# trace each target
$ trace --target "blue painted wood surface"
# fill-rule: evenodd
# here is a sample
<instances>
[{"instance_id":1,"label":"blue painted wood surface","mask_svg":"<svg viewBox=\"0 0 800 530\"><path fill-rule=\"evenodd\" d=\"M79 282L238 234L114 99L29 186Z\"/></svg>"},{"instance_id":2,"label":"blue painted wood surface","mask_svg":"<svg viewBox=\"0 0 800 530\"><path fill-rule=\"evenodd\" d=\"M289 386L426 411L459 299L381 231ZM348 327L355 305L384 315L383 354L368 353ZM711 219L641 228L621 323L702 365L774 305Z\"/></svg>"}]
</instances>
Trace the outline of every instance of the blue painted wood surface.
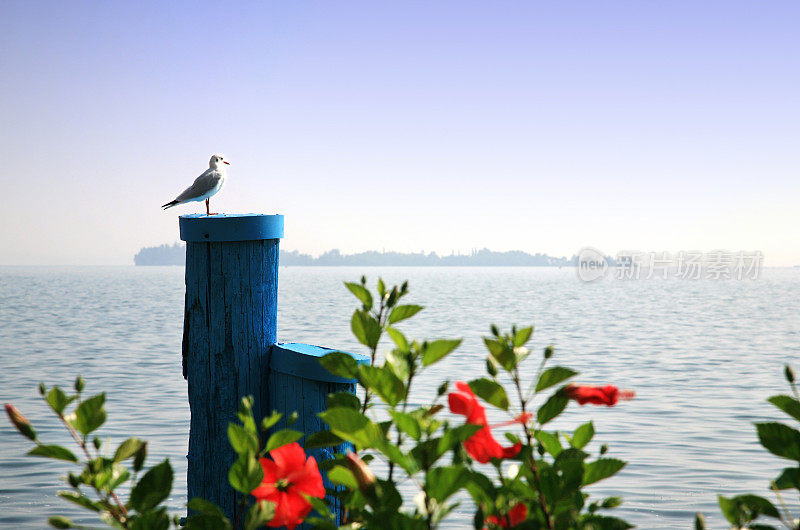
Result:
<instances>
[{"instance_id":1,"label":"blue painted wood surface","mask_svg":"<svg viewBox=\"0 0 800 530\"><path fill-rule=\"evenodd\" d=\"M284 217L280 215L242 214L216 214L211 216L200 214L189 214L180 216L179 225L181 240L189 242L216 241L237 241L279 239L284 237Z\"/></svg>"},{"instance_id":2,"label":"blue painted wood surface","mask_svg":"<svg viewBox=\"0 0 800 530\"><path fill-rule=\"evenodd\" d=\"M308 435L326 428L316 414L326 409L328 393L355 392L355 381L333 376L319 365L318 359L332 349L293 343L276 345L279 238L283 236L283 216L240 216L180 216L181 238L186 241L186 287L183 347L183 371L187 379L191 414L188 462L188 498L200 497L219 505L232 521L236 519L236 495L226 479L235 456L227 437L227 424L234 420L241 396L254 395L254 414L257 421L273 410L281 411L286 419L295 410L300 417L291 427ZM343 445L337 448L310 450L309 454L321 462L348 447ZM352 355L360 363L370 362L366 356ZM340 518L343 510L333 505ZM324 478L326 488L332 485Z\"/></svg>"},{"instance_id":3,"label":"blue painted wood surface","mask_svg":"<svg viewBox=\"0 0 800 530\"><path fill-rule=\"evenodd\" d=\"M340 392L356 393L356 380L340 378L329 373L319 363L319 358L332 351L339 351L328 348L295 343L280 343L273 345L270 363L270 372L267 386L269 403L272 408L287 415L297 411L298 419L289 427L307 434L327 429L327 425L316 415L326 409L328 394ZM307 454L314 457L318 462L330 459L337 453L343 453L348 449L352 449L351 444L343 444L337 447L307 450ZM344 509L334 497L327 498L340 524ZM369 356L350 354L360 364L369 364ZM323 472L323 482L326 488L336 488L328 479ZM286 422L282 420L273 430L287 427ZM297 527L301 529L311 528L304 524Z\"/></svg>"},{"instance_id":4,"label":"blue painted wood surface","mask_svg":"<svg viewBox=\"0 0 800 530\"><path fill-rule=\"evenodd\" d=\"M201 497L219 505L232 520L235 515L235 494L228 482L228 471L235 458L227 437L227 424L234 420L240 397L254 395L254 412L259 419L268 411L266 385L270 347L276 340L279 239L262 240L187 242L185 327L183 351L191 414L188 462L188 498ZM212 217L207 219L212 225L221 219ZM245 219L258 225L258 218L250 217ZM246 238L252 234L245 230Z\"/></svg>"}]
</instances>

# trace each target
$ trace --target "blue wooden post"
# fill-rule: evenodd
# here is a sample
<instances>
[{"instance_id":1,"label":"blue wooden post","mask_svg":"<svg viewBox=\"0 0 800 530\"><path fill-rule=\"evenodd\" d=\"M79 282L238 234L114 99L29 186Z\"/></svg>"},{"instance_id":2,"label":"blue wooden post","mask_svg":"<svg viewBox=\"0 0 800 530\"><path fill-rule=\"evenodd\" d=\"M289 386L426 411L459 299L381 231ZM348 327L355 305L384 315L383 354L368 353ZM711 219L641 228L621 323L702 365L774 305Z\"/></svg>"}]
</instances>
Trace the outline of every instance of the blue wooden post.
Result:
<instances>
[{"instance_id":1,"label":"blue wooden post","mask_svg":"<svg viewBox=\"0 0 800 530\"><path fill-rule=\"evenodd\" d=\"M179 220L181 240L186 241L186 301L183 345L184 375L187 379L191 415L188 460L188 498L200 497L219 505L232 521L235 516L235 494L228 482L228 471L235 458L227 437L227 424L234 420L240 397L254 395L254 413L259 420L268 410L266 382L268 373L270 347L276 342L279 239L283 237L283 215L184 215Z\"/></svg>"},{"instance_id":2,"label":"blue wooden post","mask_svg":"<svg viewBox=\"0 0 800 530\"><path fill-rule=\"evenodd\" d=\"M355 392L355 381L340 378L328 373L317 360L332 349L293 343L276 345L279 239L283 237L283 215L241 215L184 215L179 220L181 239L186 241L186 292L183 349L183 371L187 379L191 415L188 462L188 498L200 497L218 505L232 521L236 516L235 492L228 483L228 471L235 458L227 437L227 426L234 418L241 396L254 395L253 411L257 421L275 409L287 416L296 411L299 418L292 428L310 434L326 428L316 414L326 409L328 393ZM334 452L346 450L346 444L333 450L321 449L308 451L319 461L329 458ZM368 356L352 355L360 363L369 363ZM341 508L333 506L340 517ZM332 487L325 477L325 487Z\"/></svg>"},{"instance_id":3,"label":"blue wooden post","mask_svg":"<svg viewBox=\"0 0 800 530\"><path fill-rule=\"evenodd\" d=\"M279 343L272 347L269 378L267 387L269 402L274 409L285 413L298 412L298 418L291 428L308 434L327 429L326 425L316 414L327 409L327 396L332 393L343 392L356 393L356 380L338 377L325 370L318 362L319 358L334 350L322 347L295 343ZM308 456L314 456L318 462L330 459L336 453L342 453L353 446L347 443L334 448L312 449L307 451ZM341 523L341 516L344 510L337 499L329 496L328 500ZM351 354L359 364L369 364L369 356ZM323 481L326 488L334 487L323 473ZM279 424L276 428L283 428L286 424ZM302 525L297 528L311 528L306 525Z\"/></svg>"}]
</instances>

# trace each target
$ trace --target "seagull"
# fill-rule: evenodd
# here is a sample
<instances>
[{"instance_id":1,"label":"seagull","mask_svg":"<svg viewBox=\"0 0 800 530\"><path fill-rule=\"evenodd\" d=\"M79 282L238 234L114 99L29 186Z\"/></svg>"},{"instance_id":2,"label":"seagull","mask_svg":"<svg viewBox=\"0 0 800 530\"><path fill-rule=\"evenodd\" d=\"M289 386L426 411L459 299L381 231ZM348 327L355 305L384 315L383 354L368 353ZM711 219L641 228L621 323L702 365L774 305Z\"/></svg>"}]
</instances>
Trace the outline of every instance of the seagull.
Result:
<instances>
[{"instance_id":1,"label":"seagull","mask_svg":"<svg viewBox=\"0 0 800 530\"><path fill-rule=\"evenodd\" d=\"M209 207L210 197L217 193L221 189L226 177L226 165L230 164L222 155L216 154L211 156L209 163L209 169L196 178L193 184L172 201L161 206L165 210L171 207L188 202L199 201L205 200L207 215L218 215L210 212Z\"/></svg>"}]
</instances>

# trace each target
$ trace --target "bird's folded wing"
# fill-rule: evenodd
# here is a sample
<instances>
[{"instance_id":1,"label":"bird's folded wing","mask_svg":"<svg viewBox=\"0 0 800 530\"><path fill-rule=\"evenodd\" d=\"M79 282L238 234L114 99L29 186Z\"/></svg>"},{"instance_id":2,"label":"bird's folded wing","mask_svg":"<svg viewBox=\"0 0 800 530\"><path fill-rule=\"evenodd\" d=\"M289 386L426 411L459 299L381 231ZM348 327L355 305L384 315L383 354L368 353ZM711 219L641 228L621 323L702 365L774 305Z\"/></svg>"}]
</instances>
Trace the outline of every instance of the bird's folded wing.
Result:
<instances>
[{"instance_id":1,"label":"bird's folded wing","mask_svg":"<svg viewBox=\"0 0 800 530\"><path fill-rule=\"evenodd\" d=\"M220 175L217 171L209 170L198 177L192 185L181 193L176 199L178 201L184 201L199 197L207 193L215 187L219 181Z\"/></svg>"}]
</instances>

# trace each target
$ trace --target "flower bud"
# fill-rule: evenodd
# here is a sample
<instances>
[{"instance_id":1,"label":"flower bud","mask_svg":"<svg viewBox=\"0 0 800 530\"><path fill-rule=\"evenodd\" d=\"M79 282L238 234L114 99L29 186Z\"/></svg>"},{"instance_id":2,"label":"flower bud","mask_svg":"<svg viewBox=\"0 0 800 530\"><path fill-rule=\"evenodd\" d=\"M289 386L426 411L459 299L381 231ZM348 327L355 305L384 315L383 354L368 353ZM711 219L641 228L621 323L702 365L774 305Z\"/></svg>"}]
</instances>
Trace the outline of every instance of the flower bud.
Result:
<instances>
[{"instance_id":1,"label":"flower bud","mask_svg":"<svg viewBox=\"0 0 800 530\"><path fill-rule=\"evenodd\" d=\"M40 395L45 396L46 392L47 392L46 387L46 385L42 382L40 382L38 388Z\"/></svg>"},{"instance_id":2,"label":"flower bud","mask_svg":"<svg viewBox=\"0 0 800 530\"><path fill-rule=\"evenodd\" d=\"M6 403L5 408L11 422L16 427L18 431L32 441L36 441L36 435L35 431L28 420L21 414L17 408L10 404Z\"/></svg>"},{"instance_id":3,"label":"flower bud","mask_svg":"<svg viewBox=\"0 0 800 530\"><path fill-rule=\"evenodd\" d=\"M600 448L600 455L602 455L606 454L608 450L608 446L607 444L603 444Z\"/></svg>"},{"instance_id":4,"label":"flower bud","mask_svg":"<svg viewBox=\"0 0 800 530\"><path fill-rule=\"evenodd\" d=\"M348 466L355 477L361 491L366 492L376 481L376 477L367 464L354 452L348 452L346 456Z\"/></svg>"},{"instance_id":5,"label":"flower bud","mask_svg":"<svg viewBox=\"0 0 800 530\"><path fill-rule=\"evenodd\" d=\"M496 377L498 373L497 367L491 358L487 358L486 363L486 367L487 373L493 377Z\"/></svg>"},{"instance_id":6,"label":"flower bud","mask_svg":"<svg viewBox=\"0 0 800 530\"><path fill-rule=\"evenodd\" d=\"M85 382L82 376L78 375L76 379L74 384L74 388L78 393L82 392L85 387Z\"/></svg>"},{"instance_id":7,"label":"flower bud","mask_svg":"<svg viewBox=\"0 0 800 530\"><path fill-rule=\"evenodd\" d=\"M554 346L552 345L548 345L544 350L544 359L549 359L553 356L554 352Z\"/></svg>"},{"instance_id":8,"label":"flower bud","mask_svg":"<svg viewBox=\"0 0 800 530\"><path fill-rule=\"evenodd\" d=\"M790 384L794 383L795 379L795 377L792 369L789 365L785 365L785 376L787 380Z\"/></svg>"},{"instance_id":9,"label":"flower bud","mask_svg":"<svg viewBox=\"0 0 800 530\"><path fill-rule=\"evenodd\" d=\"M705 520L703 515L699 512L696 513L696 514L694 526L695 530L705 530L706 526L705 525Z\"/></svg>"}]
</instances>

